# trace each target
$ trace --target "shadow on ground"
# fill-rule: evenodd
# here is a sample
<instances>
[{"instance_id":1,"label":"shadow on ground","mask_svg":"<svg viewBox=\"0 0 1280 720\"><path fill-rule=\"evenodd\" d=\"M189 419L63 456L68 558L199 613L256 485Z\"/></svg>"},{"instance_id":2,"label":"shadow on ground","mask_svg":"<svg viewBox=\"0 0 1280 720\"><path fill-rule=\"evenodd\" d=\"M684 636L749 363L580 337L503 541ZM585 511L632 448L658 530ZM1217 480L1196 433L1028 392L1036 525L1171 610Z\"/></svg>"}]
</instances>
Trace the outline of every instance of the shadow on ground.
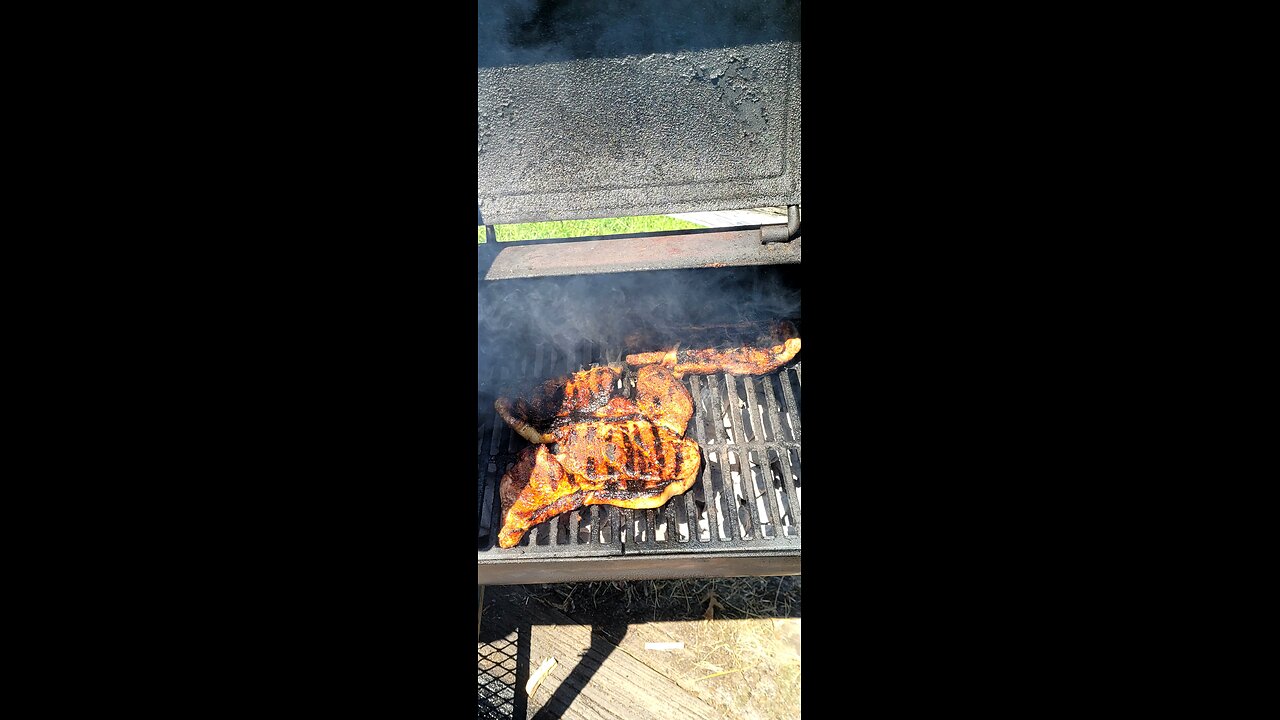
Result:
<instances>
[{"instance_id":1,"label":"shadow on ground","mask_svg":"<svg viewBox=\"0 0 1280 720\"><path fill-rule=\"evenodd\" d=\"M788 577L586 583L486 587L478 639L478 678L477 717L493 720L574 717L573 707L582 693L610 692L591 682L622 646L650 662L654 670L668 677L674 693L684 688L692 699L743 718L799 718L799 658L800 576ZM590 629L589 647L575 657L558 657L554 692L535 692L532 707L524 687L543 658L530 657L534 628L557 624ZM691 640L685 652L646 655L642 650L646 627L666 629ZM657 716L642 708L632 708L630 718Z\"/></svg>"}]
</instances>

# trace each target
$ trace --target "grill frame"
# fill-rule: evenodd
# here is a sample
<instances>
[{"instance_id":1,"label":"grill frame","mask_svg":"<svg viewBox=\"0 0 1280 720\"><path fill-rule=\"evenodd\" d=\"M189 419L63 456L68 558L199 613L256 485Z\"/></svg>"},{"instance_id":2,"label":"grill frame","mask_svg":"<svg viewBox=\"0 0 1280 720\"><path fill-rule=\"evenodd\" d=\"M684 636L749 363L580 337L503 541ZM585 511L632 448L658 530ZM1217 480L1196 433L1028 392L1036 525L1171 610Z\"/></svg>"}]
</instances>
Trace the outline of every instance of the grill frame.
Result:
<instances>
[{"instance_id":1,"label":"grill frame","mask_svg":"<svg viewBox=\"0 0 1280 720\"><path fill-rule=\"evenodd\" d=\"M516 547L506 549L495 546L502 515L497 489L502 474L528 442L512 431L493 410L479 429L477 451L478 576L480 584L512 584L602 580L800 574L802 519L802 364L799 356L778 371L763 376L689 375L682 380L695 399L695 411L686 434L699 443L704 460L694 487L655 510L631 510L604 505L590 506L554 517L532 528ZM540 343L518 378L505 377L499 369L488 382L508 384L570 373L617 354L584 342L572 358L564 357ZM733 483L732 498L750 494L753 503L729 502L728 481ZM635 380L629 372L623 380L631 387ZM586 543L580 538L589 526Z\"/></svg>"}]
</instances>

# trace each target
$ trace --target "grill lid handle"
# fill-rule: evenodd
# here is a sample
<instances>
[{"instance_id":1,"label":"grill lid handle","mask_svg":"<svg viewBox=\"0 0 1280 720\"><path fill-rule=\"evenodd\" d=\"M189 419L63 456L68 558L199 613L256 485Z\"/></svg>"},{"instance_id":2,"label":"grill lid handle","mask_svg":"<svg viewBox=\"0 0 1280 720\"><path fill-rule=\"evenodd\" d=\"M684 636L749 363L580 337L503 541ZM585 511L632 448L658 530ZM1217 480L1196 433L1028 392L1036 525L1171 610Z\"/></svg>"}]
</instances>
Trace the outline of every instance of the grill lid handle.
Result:
<instances>
[{"instance_id":1,"label":"grill lid handle","mask_svg":"<svg viewBox=\"0 0 1280 720\"><path fill-rule=\"evenodd\" d=\"M765 225L760 228L762 240L762 244L790 242L800 235L800 205L789 205L787 209L788 213L788 220L785 228L782 224L772 225Z\"/></svg>"}]
</instances>

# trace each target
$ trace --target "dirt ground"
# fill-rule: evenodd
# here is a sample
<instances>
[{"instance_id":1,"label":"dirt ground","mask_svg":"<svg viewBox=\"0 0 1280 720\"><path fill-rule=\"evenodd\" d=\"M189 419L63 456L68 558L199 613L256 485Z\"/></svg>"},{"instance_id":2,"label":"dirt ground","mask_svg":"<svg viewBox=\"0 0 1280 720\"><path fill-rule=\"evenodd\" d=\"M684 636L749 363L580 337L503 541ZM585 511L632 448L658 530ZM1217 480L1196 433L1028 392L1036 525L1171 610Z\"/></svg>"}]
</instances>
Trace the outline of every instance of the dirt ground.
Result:
<instances>
[{"instance_id":1,"label":"dirt ground","mask_svg":"<svg viewBox=\"0 0 1280 720\"><path fill-rule=\"evenodd\" d=\"M522 604L536 603L564 614L574 623L591 626L617 647L665 676L725 716L745 720L787 720L800 717L801 667L801 576L780 577L574 583L486 587L484 624L499 631L513 618L502 618L503 608L515 615ZM661 651L648 646L681 644L681 648ZM480 717L504 717L488 709Z\"/></svg>"}]
</instances>

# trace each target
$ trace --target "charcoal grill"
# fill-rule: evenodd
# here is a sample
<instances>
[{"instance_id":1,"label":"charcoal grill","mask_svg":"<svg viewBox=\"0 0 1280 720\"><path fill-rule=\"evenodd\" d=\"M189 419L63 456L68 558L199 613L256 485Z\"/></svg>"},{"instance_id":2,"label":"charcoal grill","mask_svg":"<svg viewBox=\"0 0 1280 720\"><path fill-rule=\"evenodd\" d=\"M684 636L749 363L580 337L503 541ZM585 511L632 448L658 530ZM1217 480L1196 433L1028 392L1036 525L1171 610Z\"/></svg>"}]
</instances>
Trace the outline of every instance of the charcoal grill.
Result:
<instances>
[{"instance_id":1,"label":"charcoal grill","mask_svg":"<svg viewBox=\"0 0 1280 720\"><path fill-rule=\"evenodd\" d=\"M634 510L598 505L563 514L531 529L514 549L496 548L496 536L502 520L496 489L501 475L515 460L515 454L528 444L492 411L479 436L478 458L479 556L481 582L488 584L511 584L554 581L797 574L801 527L801 362L795 362L775 374L760 376L686 376L683 381L695 400L695 413L686 434L700 444L704 460L696 486L658 509ZM533 377L551 377L597 364L617 354L585 344L574 358L540 344L530 366ZM634 388L634 377L627 376L623 382Z\"/></svg>"},{"instance_id":2,"label":"charcoal grill","mask_svg":"<svg viewBox=\"0 0 1280 720\"><path fill-rule=\"evenodd\" d=\"M799 3L786 0L738 3L650 0L624 4L545 0L538 2L496 0L479 3L478 133L478 224L489 226L488 241L478 249L478 294L495 295L521 283L553 284L564 277L689 273L694 286L730 271L763 273L800 263L800 70ZM683 380L696 402L687 434L700 444L704 460L696 486L657 509L640 511L593 505L536 525L513 549L497 548L496 536L502 522L497 482L527 442L509 429L492 408L491 397L506 388L616 361L627 351L617 339L568 341L541 337L516 349L520 360L480 371L481 396L477 420L477 512L478 576L480 585L604 580L799 574L802 529L801 360L767 376L687 376ZM789 214L772 225L672 233L495 243L493 224L735 209L785 205ZM798 314L774 319L801 323Z\"/></svg>"}]
</instances>

